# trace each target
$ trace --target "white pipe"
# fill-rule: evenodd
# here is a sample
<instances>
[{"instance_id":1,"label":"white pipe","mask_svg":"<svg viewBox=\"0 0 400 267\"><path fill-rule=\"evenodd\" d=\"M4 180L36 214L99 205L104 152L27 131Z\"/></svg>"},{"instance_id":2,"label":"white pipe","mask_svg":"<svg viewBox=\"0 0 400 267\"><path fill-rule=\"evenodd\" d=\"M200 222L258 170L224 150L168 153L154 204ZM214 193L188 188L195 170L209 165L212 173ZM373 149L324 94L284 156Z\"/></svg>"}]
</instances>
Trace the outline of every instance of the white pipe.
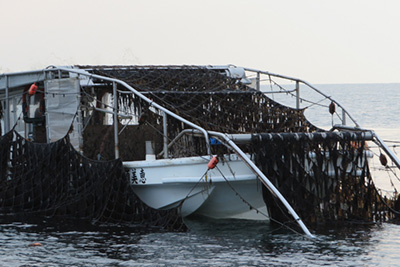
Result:
<instances>
[{"instance_id":1,"label":"white pipe","mask_svg":"<svg viewBox=\"0 0 400 267\"><path fill-rule=\"evenodd\" d=\"M315 236L311 234L300 218L294 210L278 190L268 179L261 171L251 160L227 135L217 132L209 131L209 134L215 136L222 138L232 147L235 152L239 154L239 155L252 170L255 171L263 183L275 196L279 198L284 205L292 216L302 229L306 235L312 238L315 238Z\"/></svg>"},{"instance_id":2,"label":"white pipe","mask_svg":"<svg viewBox=\"0 0 400 267\"><path fill-rule=\"evenodd\" d=\"M118 159L119 157L119 149L118 130L118 103L117 90L117 86L116 82L113 82L113 87L114 105L113 119L114 125L114 139L115 155L115 159Z\"/></svg>"},{"instance_id":3,"label":"white pipe","mask_svg":"<svg viewBox=\"0 0 400 267\"><path fill-rule=\"evenodd\" d=\"M9 82L9 78L6 74L5 79L5 109L4 114L5 112L4 121L4 133L6 133L10 131L10 112L9 95L9 87L8 89Z\"/></svg>"},{"instance_id":4,"label":"white pipe","mask_svg":"<svg viewBox=\"0 0 400 267\"><path fill-rule=\"evenodd\" d=\"M395 155L384 142L374 131L373 134L373 135L375 139L379 142L382 148L388 155L398 168L400 169L400 162L398 158Z\"/></svg>"},{"instance_id":5,"label":"white pipe","mask_svg":"<svg viewBox=\"0 0 400 267\"><path fill-rule=\"evenodd\" d=\"M167 126L167 115L164 111L163 114L163 144L164 158L167 159L168 157L168 133Z\"/></svg>"}]
</instances>

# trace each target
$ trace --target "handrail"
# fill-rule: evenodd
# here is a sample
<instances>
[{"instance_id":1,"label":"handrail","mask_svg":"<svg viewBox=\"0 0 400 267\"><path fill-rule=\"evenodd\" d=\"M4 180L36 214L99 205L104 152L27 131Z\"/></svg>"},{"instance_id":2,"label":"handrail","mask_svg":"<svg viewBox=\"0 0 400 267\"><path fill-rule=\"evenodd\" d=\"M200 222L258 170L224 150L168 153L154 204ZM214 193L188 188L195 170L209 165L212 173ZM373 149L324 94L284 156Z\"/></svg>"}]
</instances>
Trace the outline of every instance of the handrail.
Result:
<instances>
[{"instance_id":1,"label":"handrail","mask_svg":"<svg viewBox=\"0 0 400 267\"><path fill-rule=\"evenodd\" d=\"M190 133L194 133L194 129L186 129L182 130L173 140L171 140L167 146L167 149L171 148L174 143L178 140L184 135ZM166 151L165 147L158 155L157 153L157 157L159 157L166 152Z\"/></svg>"},{"instance_id":2,"label":"handrail","mask_svg":"<svg viewBox=\"0 0 400 267\"><path fill-rule=\"evenodd\" d=\"M373 131L373 135L376 140L377 141L373 141L376 143L378 142L383 150L384 150L391 159L395 164L400 171L400 162L398 158L395 155L389 148L383 140L374 132Z\"/></svg>"},{"instance_id":3,"label":"handrail","mask_svg":"<svg viewBox=\"0 0 400 267\"><path fill-rule=\"evenodd\" d=\"M336 104L337 106L341 108L346 115L350 118L357 127L359 127L359 125L355 119L351 115L340 103L329 96L325 94L313 86L309 83L301 79L269 72L255 69L251 68L243 67L244 71L254 72L258 74L262 74L275 77L302 83L306 85L313 90ZM127 85L126 83L120 80L106 77L104 76L92 74L89 73L80 69L74 69L66 67L49 66L49 67L43 70L35 71L31 71L12 73L6 73L0 75L0 82L4 76L11 76L23 74L28 74L35 75L40 74L45 72L61 70L67 72L71 72L91 77L97 77L106 80L111 81L115 81L120 84L124 83ZM206 66L207 68L214 69L226 69L232 66ZM137 93L143 100L144 94L140 93L128 85L128 89L132 91L132 88ZM147 102L151 103L151 100L147 99ZM1 81L0 86L1 88Z\"/></svg>"},{"instance_id":4,"label":"handrail","mask_svg":"<svg viewBox=\"0 0 400 267\"><path fill-rule=\"evenodd\" d=\"M344 111L347 116L351 119L356 126L356 127L360 127L356 120L352 117L350 113L338 102L329 96L325 94L313 86L309 83L301 79L283 75L278 74L264 71L262 71L250 68L243 68L247 71L258 73L266 75L289 80L296 82L300 82L306 85L310 88L314 90L314 91L328 99L333 102Z\"/></svg>"},{"instance_id":5,"label":"handrail","mask_svg":"<svg viewBox=\"0 0 400 267\"><path fill-rule=\"evenodd\" d=\"M227 134L231 140L238 144L245 144L251 142L253 134ZM182 136L188 134L192 134L196 136L201 135L200 133L196 133L194 129L184 129L172 140L170 142L167 147L167 149L171 148L173 144L179 140ZM165 148L156 156L159 157L165 153Z\"/></svg>"},{"instance_id":6,"label":"handrail","mask_svg":"<svg viewBox=\"0 0 400 267\"><path fill-rule=\"evenodd\" d=\"M354 131L367 131L371 132L373 138L372 141L382 148L387 154L390 158L395 164L400 171L400 161L396 156L390 149L382 139L373 131L360 128L356 128L345 126L338 125L334 125L332 129L332 130L336 129L340 129Z\"/></svg>"}]
</instances>

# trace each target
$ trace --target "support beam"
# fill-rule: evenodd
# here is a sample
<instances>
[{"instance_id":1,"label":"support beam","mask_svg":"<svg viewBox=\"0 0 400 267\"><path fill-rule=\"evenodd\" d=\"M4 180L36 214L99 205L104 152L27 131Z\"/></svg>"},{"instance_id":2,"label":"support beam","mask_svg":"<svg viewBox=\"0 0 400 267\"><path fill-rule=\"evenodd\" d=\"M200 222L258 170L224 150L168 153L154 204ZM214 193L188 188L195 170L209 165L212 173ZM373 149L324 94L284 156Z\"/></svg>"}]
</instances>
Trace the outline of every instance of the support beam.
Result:
<instances>
[{"instance_id":1,"label":"support beam","mask_svg":"<svg viewBox=\"0 0 400 267\"><path fill-rule=\"evenodd\" d=\"M114 106L113 118L114 124L114 132L115 150L115 159L118 159L119 157L119 150L118 131L118 101L117 90L117 86L116 82L113 82L113 88Z\"/></svg>"},{"instance_id":2,"label":"support beam","mask_svg":"<svg viewBox=\"0 0 400 267\"><path fill-rule=\"evenodd\" d=\"M389 148L383 140L375 133L373 133L375 139L378 144L387 154L397 167L399 170L400 168L400 161L396 156Z\"/></svg>"},{"instance_id":3,"label":"support beam","mask_svg":"<svg viewBox=\"0 0 400 267\"><path fill-rule=\"evenodd\" d=\"M168 158L168 137L167 120L167 115L164 111L163 114L163 147L164 157L165 159Z\"/></svg>"},{"instance_id":4,"label":"support beam","mask_svg":"<svg viewBox=\"0 0 400 267\"><path fill-rule=\"evenodd\" d=\"M5 101L5 105L4 128L4 133L6 133L10 131L10 112L9 95L9 77L7 76L5 76L5 97L6 97Z\"/></svg>"},{"instance_id":5,"label":"support beam","mask_svg":"<svg viewBox=\"0 0 400 267\"><path fill-rule=\"evenodd\" d=\"M260 91L261 90L260 85L260 74L261 73L257 72L256 85L256 90Z\"/></svg>"},{"instance_id":6,"label":"support beam","mask_svg":"<svg viewBox=\"0 0 400 267\"><path fill-rule=\"evenodd\" d=\"M306 141L310 140L321 141L328 140L337 141L344 140L353 141L372 140L375 134L371 131L355 132L344 131L334 132L327 131L328 132L301 133L303 132L295 133L264 133L254 134L252 138L258 138L260 139L274 142L275 141L281 141L285 140L290 141Z\"/></svg>"},{"instance_id":7,"label":"support beam","mask_svg":"<svg viewBox=\"0 0 400 267\"><path fill-rule=\"evenodd\" d=\"M300 87L298 79L296 82L296 109L300 109Z\"/></svg>"},{"instance_id":8,"label":"support beam","mask_svg":"<svg viewBox=\"0 0 400 267\"><path fill-rule=\"evenodd\" d=\"M261 181L272 194L278 198L287 209L294 219L299 225L308 237L315 238L315 237L308 229L304 224L301 219L293 209L287 201L275 186L269 180L262 172L251 160L228 136L224 134L217 132L209 132L210 135L217 137L221 139L229 145L242 159L257 175Z\"/></svg>"},{"instance_id":9,"label":"support beam","mask_svg":"<svg viewBox=\"0 0 400 267\"><path fill-rule=\"evenodd\" d=\"M342 109L342 125L344 125L345 127L346 123L346 114L345 110Z\"/></svg>"}]
</instances>

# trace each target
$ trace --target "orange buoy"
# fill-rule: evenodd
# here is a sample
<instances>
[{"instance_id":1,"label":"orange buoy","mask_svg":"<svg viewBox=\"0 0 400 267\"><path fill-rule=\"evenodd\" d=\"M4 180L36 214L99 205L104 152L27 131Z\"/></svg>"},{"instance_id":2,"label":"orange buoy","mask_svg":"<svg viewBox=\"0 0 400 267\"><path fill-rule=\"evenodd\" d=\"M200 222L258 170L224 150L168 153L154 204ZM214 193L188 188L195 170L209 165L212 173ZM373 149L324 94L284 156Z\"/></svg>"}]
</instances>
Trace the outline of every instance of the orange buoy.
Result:
<instances>
[{"instance_id":1,"label":"orange buoy","mask_svg":"<svg viewBox=\"0 0 400 267\"><path fill-rule=\"evenodd\" d=\"M33 83L30 87L28 92L30 96L31 95L34 95L36 92L38 88L39 87L35 84L37 83Z\"/></svg>"},{"instance_id":2,"label":"orange buoy","mask_svg":"<svg viewBox=\"0 0 400 267\"><path fill-rule=\"evenodd\" d=\"M208 166L208 168L211 169L215 168L219 161L218 162L218 158L219 157L215 156L209 161Z\"/></svg>"},{"instance_id":3,"label":"orange buoy","mask_svg":"<svg viewBox=\"0 0 400 267\"><path fill-rule=\"evenodd\" d=\"M33 243L29 244L29 246L42 246L42 244L38 242Z\"/></svg>"}]
</instances>

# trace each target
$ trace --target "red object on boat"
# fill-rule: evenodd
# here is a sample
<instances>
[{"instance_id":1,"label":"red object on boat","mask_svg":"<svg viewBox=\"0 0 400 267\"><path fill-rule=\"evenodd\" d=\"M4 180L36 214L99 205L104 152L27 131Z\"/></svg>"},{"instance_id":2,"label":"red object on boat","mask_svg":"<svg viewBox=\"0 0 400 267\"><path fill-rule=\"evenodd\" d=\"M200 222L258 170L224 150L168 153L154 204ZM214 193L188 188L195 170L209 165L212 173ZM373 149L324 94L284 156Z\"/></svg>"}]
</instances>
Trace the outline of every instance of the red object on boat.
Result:
<instances>
[{"instance_id":1,"label":"red object on boat","mask_svg":"<svg viewBox=\"0 0 400 267\"><path fill-rule=\"evenodd\" d=\"M219 157L215 156L209 161L208 166L208 168L211 169L215 168L219 161L218 162L218 158Z\"/></svg>"},{"instance_id":2,"label":"red object on boat","mask_svg":"<svg viewBox=\"0 0 400 267\"><path fill-rule=\"evenodd\" d=\"M35 84L37 83L34 83L30 86L29 91L29 95L34 95L36 92L38 88L39 87Z\"/></svg>"}]
</instances>

